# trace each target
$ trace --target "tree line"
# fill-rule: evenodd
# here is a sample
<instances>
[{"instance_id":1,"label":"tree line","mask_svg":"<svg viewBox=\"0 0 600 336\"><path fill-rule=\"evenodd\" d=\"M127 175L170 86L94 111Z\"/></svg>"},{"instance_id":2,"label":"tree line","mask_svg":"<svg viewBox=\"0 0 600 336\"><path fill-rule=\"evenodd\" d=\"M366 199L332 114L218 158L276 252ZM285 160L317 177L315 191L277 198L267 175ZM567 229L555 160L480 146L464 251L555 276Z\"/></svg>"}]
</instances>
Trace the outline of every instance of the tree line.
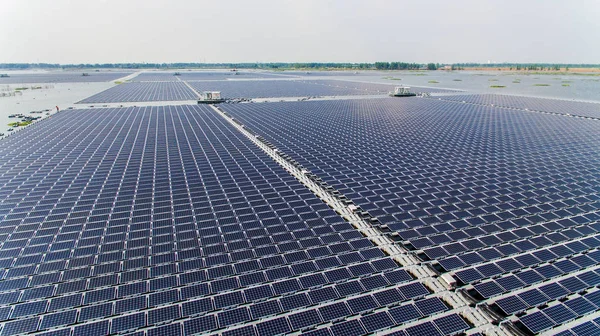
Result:
<instances>
[{"instance_id":1,"label":"tree line","mask_svg":"<svg viewBox=\"0 0 600 336\"><path fill-rule=\"evenodd\" d=\"M558 63L456 63L452 65L454 66L462 68L469 67L494 68L502 67L505 68L512 68L516 70L559 70L562 68L599 68L600 64L596 64Z\"/></svg>"},{"instance_id":2,"label":"tree line","mask_svg":"<svg viewBox=\"0 0 600 336\"><path fill-rule=\"evenodd\" d=\"M0 63L0 69L15 69L19 70L34 69L186 69L190 68L199 69L230 69L234 68L239 69L353 69L369 70L373 69L380 70L437 70L447 64L431 63L424 64L418 63L396 62L350 63L317 62L299 63L272 62L268 63L200 63L188 62L186 63L105 63L63 64L41 63ZM500 67L518 70L559 70L563 68L599 68L600 64L562 64L540 63L455 63L450 65L452 70L460 70L469 67L496 68Z\"/></svg>"}]
</instances>

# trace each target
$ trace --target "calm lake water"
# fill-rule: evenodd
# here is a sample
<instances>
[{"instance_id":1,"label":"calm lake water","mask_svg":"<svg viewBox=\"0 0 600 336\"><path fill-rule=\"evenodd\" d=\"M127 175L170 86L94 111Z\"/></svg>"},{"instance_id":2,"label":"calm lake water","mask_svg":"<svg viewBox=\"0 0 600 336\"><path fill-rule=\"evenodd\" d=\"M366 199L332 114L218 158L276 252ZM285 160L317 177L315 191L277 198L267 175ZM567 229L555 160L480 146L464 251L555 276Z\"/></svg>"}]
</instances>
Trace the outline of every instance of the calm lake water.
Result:
<instances>
[{"instance_id":1,"label":"calm lake water","mask_svg":"<svg viewBox=\"0 0 600 336\"><path fill-rule=\"evenodd\" d=\"M498 72L444 71L426 72L402 72L395 72L381 73L377 75L360 75L352 78L361 81L369 81L383 83L392 83L398 85L430 86L434 87L460 89L475 93L488 93L520 95L539 97L600 102L600 72L592 76L578 75L547 75L506 73ZM338 79L349 80L350 76L339 76ZM388 75L401 80L385 79ZM491 85L506 86L502 88L492 88ZM549 86L536 86L541 84ZM328 80L334 77L328 76ZM434 81L439 83L430 83Z\"/></svg>"}]
</instances>

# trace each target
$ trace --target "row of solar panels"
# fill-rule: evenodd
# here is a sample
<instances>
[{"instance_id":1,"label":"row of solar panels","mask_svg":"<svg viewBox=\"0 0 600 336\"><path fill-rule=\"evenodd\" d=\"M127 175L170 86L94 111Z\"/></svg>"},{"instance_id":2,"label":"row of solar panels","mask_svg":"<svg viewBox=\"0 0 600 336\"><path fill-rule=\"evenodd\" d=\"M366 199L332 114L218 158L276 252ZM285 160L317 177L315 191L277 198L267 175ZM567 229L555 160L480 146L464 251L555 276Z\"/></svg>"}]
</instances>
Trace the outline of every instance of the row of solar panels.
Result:
<instances>
[{"instance_id":1,"label":"row of solar panels","mask_svg":"<svg viewBox=\"0 0 600 336\"><path fill-rule=\"evenodd\" d=\"M437 331L438 331L439 327L435 327L435 325L431 324L423 323L425 324L420 324L414 327L423 328L427 328L431 326L433 326L433 329ZM188 133L190 134L194 133L195 134L191 128L186 128L185 126L181 126L180 130L183 131L184 134L188 134L185 132L189 131L193 133ZM363 322L362 326L359 322L358 326L360 327L356 327L357 325L358 324L354 323L355 329L357 331L363 329L359 329L365 324ZM174 124L171 124L167 123L168 128L172 127L177 128L178 126ZM275 324L281 327L282 325L283 327L283 322L276 322L278 323L273 322L273 324ZM173 149L177 148L178 151L182 150L180 145L177 146L173 146ZM129 156L130 155L123 155L123 158L125 158ZM211 120L215 120L213 118L209 117L207 117ZM186 135L186 141L189 141L189 139ZM183 161L180 163L185 165L185 161ZM171 136L174 136L174 134L170 132ZM198 169L196 165L195 164L192 166L195 166L197 170ZM185 180L184 178L182 182L186 182L186 178ZM179 141L179 138L178 140L176 136L176 141ZM227 153L224 150L223 154ZM139 143L137 142L133 143L135 144ZM21 195L21 196L25 196L26 194L25 195ZM279 320L277 321L281 321L283 320ZM278 330L282 330L284 329L280 329ZM321 330L323 329L319 329L317 330ZM150 125L149 123L148 126ZM175 157L177 156L172 156ZM209 168L211 167L206 167Z\"/></svg>"},{"instance_id":2,"label":"row of solar panels","mask_svg":"<svg viewBox=\"0 0 600 336\"><path fill-rule=\"evenodd\" d=\"M187 81L200 80L214 80L237 79L273 78L290 78L295 76L276 73L262 72L229 71L181 71L179 72L142 72L130 80L134 82L146 82L179 81L179 79Z\"/></svg>"},{"instance_id":3,"label":"row of solar panels","mask_svg":"<svg viewBox=\"0 0 600 336\"><path fill-rule=\"evenodd\" d=\"M188 82L197 92L208 91L220 91L223 98L260 98L283 97L332 96L365 95L376 95L386 94L392 90L393 86L382 84L328 80L310 81L285 80L229 81L192 81ZM161 82L150 82L129 82L113 87L79 102L85 104L129 102L165 101L181 101L198 99L197 95L183 81ZM429 88L412 88L416 92L447 92L448 90ZM144 74L135 77L141 80Z\"/></svg>"},{"instance_id":4,"label":"row of solar panels","mask_svg":"<svg viewBox=\"0 0 600 336\"><path fill-rule=\"evenodd\" d=\"M554 279L575 270L585 269L598 263L595 250L599 242L594 236L597 231L597 163L598 126L595 121L441 101L389 100L342 101L268 104L264 106L250 105L224 105L224 109L252 131L265 137L281 150L324 179L377 218L381 231L398 232L398 238L409 248L423 249L422 260L440 259L441 271L454 270L460 285L491 277L506 276L505 284L509 287L517 282L526 288L543 281L553 283ZM398 199L405 207L395 208L399 218L388 215L390 188L407 186L407 199ZM435 185L426 185L423 179L439 172L469 184L446 184L438 178ZM474 287L487 295L499 295L506 288L487 284ZM478 180L489 181L495 179L499 183L509 183L501 188L478 187ZM440 210L432 213L422 212L414 217L419 210L414 201L422 201L424 211ZM430 163L435 164L429 175L423 174ZM496 202L480 202L491 198L497 198ZM489 263L467 269L472 264ZM441 159L446 165L434 166ZM466 207L455 206L466 200ZM471 187L469 194L461 192Z\"/></svg>"},{"instance_id":5,"label":"row of solar panels","mask_svg":"<svg viewBox=\"0 0 600 336\"><path fill-rule=\"evenodd\" d=\"M478 95L461 95L442 97L438 98L444 100L465 102L474 104L491 105L502 107L521 109L531 111L554 113L566 115L578 116L596 118L600 118L600 104L596 103L539 98L530 97L514 96L491 94L482 94Z\"/></svg>"},{"instance_id":6,"label":"row of solar panels","mask_svg":"<svg viewBox=\"0 0 600 336\"><path fill-rule=\"evenodd\" d=\"M78 102L82 104L105 103L128 102L161 101L176 101L193 100L198 98L196 94L183 82L153 82L147 83L133 82L118 85Z\"/></svg>"},{"instance_id":7,"label":"row of solar panels","mask_svg":"<svg viewBox=\"0 0 600 336\"><path fill-rule=\"evenodd\" d=\"M0 168L0 208L3 219L0 253L5 278L0 281L0 313L5 318L0 335L27 333L62 335L125 333L141 329L141 334L192 334L203 331L223 332L241 327L244 333L274 334L298 331L341 335L399 327L413 335L422 331L453 334L469 328L469 324L418 280L394 262L336 214L207 106L183 106L66 111L3 140ZM152 174L135 179L147 166Z\"/></svg>"},{"instance_id":8,"label":"row of solar panels","mask_svg":"<svg viewBox=\"0 0 600 336\"><path fill-rule=\"evenodd\" d=\"M133 72L86 72L85 77L82 72L78 72L74 71L70 72L57 72L33 73L8 73L9 77L0 77L0 85L6 84L51 83L71 83L94 82L106 82L111 81L128 76Z\"/></svg>"}]
</instances>

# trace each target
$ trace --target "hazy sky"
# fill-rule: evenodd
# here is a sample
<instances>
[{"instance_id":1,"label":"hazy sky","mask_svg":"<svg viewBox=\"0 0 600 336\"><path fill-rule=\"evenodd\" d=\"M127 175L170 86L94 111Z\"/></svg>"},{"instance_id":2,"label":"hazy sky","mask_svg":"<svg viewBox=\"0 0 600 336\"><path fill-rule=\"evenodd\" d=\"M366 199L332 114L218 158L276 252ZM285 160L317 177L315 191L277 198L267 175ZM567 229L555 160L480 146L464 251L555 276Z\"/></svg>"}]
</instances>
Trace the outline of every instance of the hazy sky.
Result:
<instances>
[{"instance_id":1,"label":"hazy sky","mask_svg":"<svg viewBox=\"0 0 600 336\"><path fill-rule=\"evenodd\" d=\"M99 63L112 62L357 62L392 61L423 62L525 62L600 63L600 1L566 0L440 0L428 1L280 0L0 0L0 62Z\"/></svg>"}]
</instances>

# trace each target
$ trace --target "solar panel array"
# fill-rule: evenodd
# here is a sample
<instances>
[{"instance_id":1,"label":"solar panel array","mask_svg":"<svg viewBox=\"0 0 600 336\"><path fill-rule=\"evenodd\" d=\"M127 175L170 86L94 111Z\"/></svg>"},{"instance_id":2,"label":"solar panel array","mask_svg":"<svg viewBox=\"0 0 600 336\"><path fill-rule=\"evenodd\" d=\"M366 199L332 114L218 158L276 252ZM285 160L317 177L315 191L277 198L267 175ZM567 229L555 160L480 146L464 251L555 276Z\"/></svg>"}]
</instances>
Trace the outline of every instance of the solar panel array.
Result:
<instances>
[{"instance_id":1,"label":"solar panel array","mask_svg":"<svg viewBox=\"0 0 600 336\"><path fill-rule=\"evenodd\" d=\"M464 307L455 310L453 299L414 269L410 273L342 218L209 106L189 105L118 109L67 110L1 140L0 158L0 336L28 333L51 335L192 335L200 333L231 335L273 335L295 333L314 335L360 335L393 329L395 335L454 335L475 332ZM358 99L258 104L224 104L220 107L252 133L260 135L322 179L371 215L371 225L438 272L451 274L459 284L457 292L505 330L528 334L595 335L600 328L597 317L600 313L600 123L572 116L595 116L597 104L493 95L458 95L431 99L409 98ZM92 103L192 100L197 96L182 80L188 79L196 91L215 90L227 98L369 95L387 93L393 85L331 80L219 80L225 73L193 72L177 76L167 73L144 73L148 81L122 84L81 101Z\"/></svg>"},{"instance_id":2,"label":"solar panel array","mask_svg":"<svg viewBox=\"0 0 600 336\"><path fill-rule=\"evenodd\" d=\"M350 87L317 84L302 81L282 80L259 80L255 81L218 81L188 82L197 92L206 91L220 91L223 98L256 98L279 97L295 97L318 96L336 96L359 95L368 95L381 94L381 92L365 89L357 89Z\"/></svg>"},{"instance_id":3,"label":"solar panel array","mask_svg":"<svg viewBox=\"0 0 600 336\"><path fill-rule=\"evenodd\" d=\"M289 71L287 70L282 72L282 74L289 75L299 76L304 77L319 77L342 76L344 77L349 76L366 76L381 75L385 74L384 72L362 71L358 72L358 71L354 72L346 71L335 71L337 70L329 71L297 71L291 70Z\"/></svg>"},{"instance_id":4,"label":"solar panel array","mask_svg":"<svg viewBox=\"0 0 600 336\"><path fill-rule=\"evenodd\" d=\"M600 124L591 120L430 99L372 99L278 103L225 105L223 109L345 195L381 222L380 228L442 272L452 271L465 294L499 312L505 322L519 314L515 325L528 332L537 333L600 310L596 292L600 274L592 267L600 263L599 183L600 173ZM569 319L553 318L558 310L568 312ZM562 306L546 312L544 306Z\"/></svg>"},{"instance_id":5,"label":"solar panel array","mask_svg":"<svg viewBox=\"0 0 600 336\"><path fill-rule=\"evenodd\" d=\"M407 335L421 335L424 330L436 335L457 333L470 326L443 301L367 239L222 118L206 106L184 106L106 109L67 110L2 140L0 151L0 268L0 315L2 336L29 333L49 335L102 335L134 332L138 335L189 335L214 331L227 335L271 335L300 331L309 334L345 335L364 334L434 315L431 321L406 328Z\"/></svg>"},{"instance_id":6,"label":"solar panel array","mask_svg":"<svg viewBox=\"0 0 600 336\"><path fill-rule=\"evenodd\" d=\"M600 118L600 103L590 103L584 102L542 98L516 96L489 94L471 94L469 95L455 95L442 97L439 99L454 101L463 101L469 103L487 105L492 105L502 107L522 109L527 109L531 111L535 111L553 113L596 118Z\"/></svg>"},{"instance_id":7,"label":"solar panel array","mask_svg":"<svg viewBox=\"0 0 600 336\"><path fill-rule=\"evenodd\" d=\"M556 334L558 336L592 336L600 334L600 318L596 318L592 321L588 321L579 325Z\"/></svg>"},{"instance_id":8,"label":"solar panel array","mask_svg":"<svg viewBox=\"0 0 600 336\"><path fill-rule=\"evenodd\" d=\"M292 77L273 73L261 72L248 72L242 71L234 72L230 71L212 72L198 72L183 71L177 72L179 75L175 75L176 72L144 72L139 74L131 80L135 82L148 81L178 81L179 79L184 80L217 80L236 79L259 78L281 78Z\"/></svg>"},{"instance_id":9,"label":"solar panel array","mask_svg":"<svg viewBox=\"0 0 600 336\"><path fill-rule=\"evenodd\" d=\"M198 99L198 97L184 82L157 82L147 83L129 82L115 86L78 102L87 104L96 103L140 102L163 101L181 101Z\"/></svg>"},{"instance_id":10,"label":"solar panel array","mask_svg":"<svg viewBox=\"0 0 600 336\"><path fill-rule=\"evenodd\" d=\"M54 72L50 73L20 74L8 73L9 77L0 77L0 85L7 84L43 83L65 83L88 82L105 82L112 81L129 75L133 72L87 72L88 76L83 76L81 72Z\"/></svg>"},{"instance_id":11,"label":"solar panel array","mask_svg":"<svg viewBox=\"0 0 600 336\"><path fill-rule=\"evenodd\" d=\"M381 93L386 94L393 90L395 86L400 86L400 83L392 83L386 84L363 82L340 80L306 80L305 82L313 84L329 86L351 88L370 91L376 93ZM410 91L417 93L444 93L461 92L458 90L446 89L431 87L417 87L409 85L403 85L411 87Z\"/></svg>"}]
</instances>

